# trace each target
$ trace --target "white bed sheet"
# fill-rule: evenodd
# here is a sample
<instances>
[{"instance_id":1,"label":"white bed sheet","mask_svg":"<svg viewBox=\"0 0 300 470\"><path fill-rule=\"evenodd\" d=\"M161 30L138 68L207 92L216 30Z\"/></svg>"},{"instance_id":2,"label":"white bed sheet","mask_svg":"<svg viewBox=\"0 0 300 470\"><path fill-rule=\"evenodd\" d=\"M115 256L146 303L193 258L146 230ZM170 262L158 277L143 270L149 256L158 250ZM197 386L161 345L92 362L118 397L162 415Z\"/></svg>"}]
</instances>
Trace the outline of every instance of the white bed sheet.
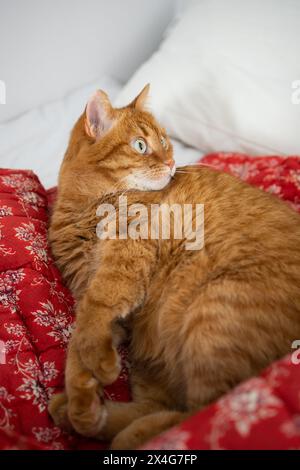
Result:
<instances>
[{"instance_id":1,"label":"white bed sheet","mask_svg":"<svg viewBox=\"0 0 300 470\"><path fill-rule=\"evenodd\" d=\"M57 184L58 171L68 142L70 132L76 120L82 112L89 96L97 89L101 88L107 91L113 102L121 89L122 85L111 77L105 76L98 80L70 94L63 99L34 109L14 120L8 122L0 127L0 164L1 168L30 169L37 174L45 188L49 188ZM200 158L201 154L198 150L188 147L177 141L173 141L174 147L174 155L177 165L182 165L194 162Z\"/></svg>"}]
</instances>

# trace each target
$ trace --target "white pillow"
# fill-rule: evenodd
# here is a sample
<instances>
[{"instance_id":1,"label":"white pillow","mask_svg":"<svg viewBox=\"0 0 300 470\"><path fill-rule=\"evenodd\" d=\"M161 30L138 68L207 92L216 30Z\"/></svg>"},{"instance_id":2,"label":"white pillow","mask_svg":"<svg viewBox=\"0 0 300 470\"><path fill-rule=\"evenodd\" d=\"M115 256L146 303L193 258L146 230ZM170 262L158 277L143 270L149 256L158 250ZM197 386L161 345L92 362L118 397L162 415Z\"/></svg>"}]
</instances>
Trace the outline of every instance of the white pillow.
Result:
<instances>
[{"instance_id":1,"label":"white pillow","mask_svg":"<svg viewBox=\"0 0 300 470\"><path fill-rule=\"evenodd\" d=\"M97 80L76 90L59 100L34 108L21 116L4 124L0 125L0 167L9 168L27 168L33 170L39 177L43 185L47 188L56 185L59 169L68 143L70 132L75 122L83 111L89 97L96 89L101 88L105 89L113 99L118 94L121 88L120 83L110 76L102 76Z\"/></svg>"},{"instance_id":2,"label":"white pillow","mask_svg":"<svg viewBox=\"0 0 300 470\"><path fill-rule=\"evenodd\" d=\"M116 105L126 105L149 81L151 85L150 109L173 136L204 151L237 151L270 154L300 154L300 104L296 104L294 87L300 78L300 2L291 0L195 0L171 29L157 52L137 71L118 96Z\"/></svg>"}]
</instances>

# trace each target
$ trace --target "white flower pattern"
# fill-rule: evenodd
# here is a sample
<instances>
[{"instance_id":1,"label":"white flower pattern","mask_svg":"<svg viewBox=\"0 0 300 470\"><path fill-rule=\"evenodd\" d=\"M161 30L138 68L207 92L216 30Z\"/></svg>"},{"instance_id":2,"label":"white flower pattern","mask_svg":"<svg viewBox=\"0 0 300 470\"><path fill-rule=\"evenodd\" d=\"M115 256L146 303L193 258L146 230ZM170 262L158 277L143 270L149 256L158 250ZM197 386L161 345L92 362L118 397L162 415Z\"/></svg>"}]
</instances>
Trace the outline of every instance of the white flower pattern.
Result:
<instances>
[{"instance_id":1,"label":"white flower pattern","mask_svg":"<svg viewBox=\"0 0 300 470\"><path fill-rule=\"evenodd\" d=\"M44 303L40 302L42 309L37 310L31 314L35 317L34 320L38 325L46 327L50 327L53 329L47 333L50 336L54 337L55 340L59 342L63 345L67 344L72 332L72 324L70 324L70 318L64 311L60 310L56 311L53 305L50 301Z\"/></svg>"},{"instance_id":2,"label":"white flower pattern","mask_svg":"<svg viewBox=\"0 0 300 470\"><path fill-rule=\"evenodd\" d=\"M27 208L30 207L36 212L38 211L39 207L44 205L45 203L42 197L37 192L40 188L39 183L33 177L33 175L27 176L23 174L10 174L12 175L1 176L0 181L6 186L10 188L14 189L16 197L18 198L20 204L25 212L27 213Z\"/></svg>"},{"instance_id":3,"label":"white flower pattern","mask_svg":"<svg viewBox=\"0 0 300 470\"><path fill-rule=\"evenodd\" d=\"M49 261L46 233L42 233L37 231L33 223L31 222L27 224L23 223L18 227L15 228L16 236L19 240L26 242L26 248L32 256L35 263L38 268L42 265L46 266Z\"/></svg>"},{"instance_id":4,"label":"white flower pattern","mask_svg":"<svg viewBox=\"0 0 300 470\"><path fill-rule=\"evenodd\" d=\"M21 269L17 271L7 271L4 275L0 276L0 304L4 307L8 307L14 314L17 310L17 308L19 299L19 295L21 291L18 287L20 282L24 279L25 275L23 270Z\"/></svg>"},{"instance_id":5,"label":"white flower pattern","mask_svg":"<svg viewBox=\"0 0 300 470\"><path fill-rule=\"evenodd\" d=\"M281 401L273 394L271 389L267 386L262 378L254 378L235 388L232 393L220 399L217 403L217 410L212 419L211 426L211 431L207 439L212 449L222 449L220 441L231 424L235 429L240 435L240 436L246 438L250 433L255 425L263 420L275 416L281 405Z\"/></svg>"},{"instance_id":6,"label":"white flower pattern","mask_svg":"<svg viewBox=\"0 0 300 470\"><path fill-rule=\"evenodd\" d=\"M38 442L48 445L50 445L53 450L59 450L63 449L63 447L61 443L55 440L60 437L62 433L60 429L56 427L51 428L49 427L33 427L32 430L33 435L34 435Z\"/></svg>"},{"instance_id":7,"label":"white flower pattern","mask_svg":"<svg viewBox=\"0 0 300 470\"><path fill-rule=\"evenodd\" d=\"M13 213L12 208L5 205L1 205L3 206L0 206L0 217L5 217L13 215Z\"/></svg>"},{"instance_id":8,"label":"white flower pattern","mask_svg":"<svg viewBox=\"0 0 300 470\"><path fill-rule=\"evenodd\" d=\"M6 430L10 431L14 429L14 425L11 423L12 418L16 416L13 410L10 406L11 402L16 398L14 396L10 394L4 386L0 386L0 429Z\"/></svg>"},{"instance_id":9,"label":"white flower pattern","mask_svg":"<svg viewBox=\"0 0 300 470\"><path fill-rule=\"evenodd\" d=\"M0 243L0 254L4 257L9 255L13 255L16 253L15 250L14 251L12 247L5 246L7 245L4 243ZM0 241L3 241L4 237L2 230L4 227L4 226L0 221Z\"/></svg>"}]
</instances>

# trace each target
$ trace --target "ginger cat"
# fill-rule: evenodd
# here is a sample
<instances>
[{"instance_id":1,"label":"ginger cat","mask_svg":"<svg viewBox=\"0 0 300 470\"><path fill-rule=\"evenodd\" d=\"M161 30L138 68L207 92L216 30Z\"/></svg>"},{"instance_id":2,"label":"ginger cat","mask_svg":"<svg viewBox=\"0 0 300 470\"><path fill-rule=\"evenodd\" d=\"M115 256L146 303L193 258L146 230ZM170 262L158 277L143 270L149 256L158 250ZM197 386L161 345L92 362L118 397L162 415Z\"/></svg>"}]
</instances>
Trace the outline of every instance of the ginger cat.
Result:
<instances>
[{"instance_id":1,"label":"ginger cat","mask_svg":"<svg viewBox=\"0 0 300 470\"><path fill-rule=\"evenodd\" d=\"M171 144L165 132L145 108L148 89L147 85L132 103L121 109L114 109L105 93L100 90L91 98L73 130L60 172L58 195L49 232L53 253L66 281L77 300L76 325L69 346L66 366L65 393L53 397L48 408L56 424L85 435L112 441L111 449L131 449L139 447L148 439L174 425L226 392L241 381L257 373L270 363L290 351L292 341L300 338L300 216L283 202L228 175L203 166L188 168L175 173ZM200 250L186 251L182 241L172 238L168 240L100 240L96 235L96 209L101 201L115 203L118 196L126 191L129 203L142 203L147 206L156 203L205 203L205 246ZM111 402L102 398L102 387L113 382L119 374L120 363L116 347L122 336L117 320L121 319L129 324L131 369L130 376L133 401L129 403Z\"/></svg>"}]
</instances>

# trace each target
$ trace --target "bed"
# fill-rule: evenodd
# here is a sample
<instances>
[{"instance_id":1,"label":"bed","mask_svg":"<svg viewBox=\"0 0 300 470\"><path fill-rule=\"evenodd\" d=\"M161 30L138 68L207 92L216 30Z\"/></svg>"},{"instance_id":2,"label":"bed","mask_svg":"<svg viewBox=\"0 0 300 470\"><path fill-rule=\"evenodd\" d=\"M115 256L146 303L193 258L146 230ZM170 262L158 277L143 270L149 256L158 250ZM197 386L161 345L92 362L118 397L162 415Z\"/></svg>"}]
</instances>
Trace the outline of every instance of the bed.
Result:
<instances>
[{"instance_id":1,"label":"bed","mask_svg":"<svg viewBox=\"0 0 300 470\"><path fill-rule=\"evenodd\" d=\"M51 206L55 197L55 191L46 191L35 174L24 170L0 170L0 336L1 340L0 371L0 449L106 449L108 443L83 438L77 435L69 435L55 426L47 411L49 397L63 389L65 352L74 320L74 302L53 261L47 239L47 228ZM300 395L299 391L300 371L299 367L300 357L295 348L291 355L272 365L259 376L241 384L230 393L183 423L146 444L145 449L280 449L300 448ZM203 158L202 162L222 171L226 171L282 198L300 212L300 157L256 157L237 154L212 154ZM126 346L120 350L123 361L123 369L117 381L105 389L105 396L111 400L130 401L126 353Z\"/></svg>"},{"instance_id":2,"label":"bed","mask_svg":"<svg viewBox=\"0 0 300 470\"><path fill-rule=\"evenodd\" d=\"M200 161L220 171L226 171L283 199L300 213L300 175L299 108L293 105L293 82L298 72L294 60L299 42L299 5L292 1L247 2L212 0L198 2L191 0L189 9L177 18L156 52L140 67L125 85L107 74L60 99L35 108L0 126L0 292L0 449L105 449L109 444L68 434L55 427L47 411L49 397L63 389L65 352L74 320L74 302L53 261L47 239L49 216L55 198L59 166L66 148L70 131L91 93L100 88L106 90L115 105L126 105L149 80L152 88L152 110L171 135L177 166ZM144 449L300 449L300 367L299 342L291 346L291 354L272 365L259 376L242 383L231 392L181 424L144 445ZM117 382L105 389L105 397L114 400L130 401L126 349L125 345L120 349L124 367Z\"/></svg>"}]
</instances>

